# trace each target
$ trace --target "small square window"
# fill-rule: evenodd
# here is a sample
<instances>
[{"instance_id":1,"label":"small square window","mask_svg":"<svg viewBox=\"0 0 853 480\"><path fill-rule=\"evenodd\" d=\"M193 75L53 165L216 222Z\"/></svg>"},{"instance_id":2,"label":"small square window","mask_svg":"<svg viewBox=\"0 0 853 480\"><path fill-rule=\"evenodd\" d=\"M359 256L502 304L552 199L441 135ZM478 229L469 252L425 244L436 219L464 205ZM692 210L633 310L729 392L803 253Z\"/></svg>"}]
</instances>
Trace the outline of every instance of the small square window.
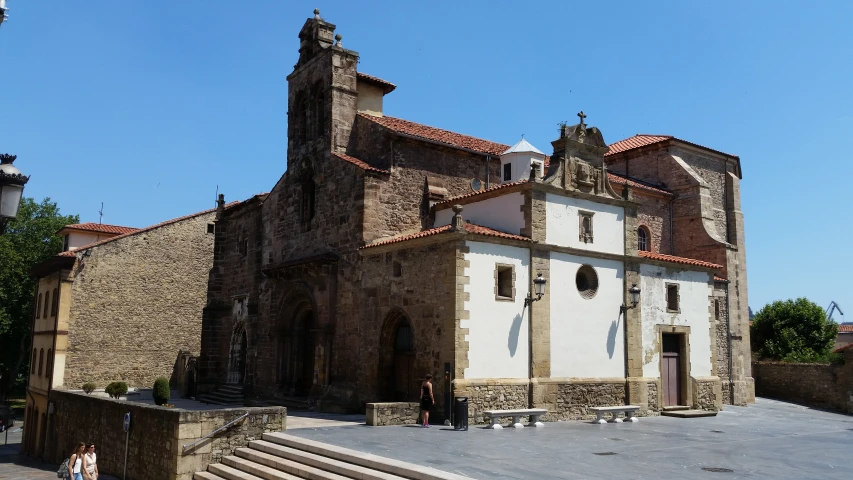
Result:
<instances>
[{"instance_id":1,"label":"small square window","mask_svg":"<svg viewBox=\"0 0 853 480\"><path fill-rule=\"evenodd\" d=\"M512 168L511 163L507 163L503 165L503 181L511 181L512 179Z\"/></svg>"},{"instance_id":2,"label":"small square window","mask_svg":"<svg viewBox=\"0 0 853 480\"><path fill-rule=\"evenodd\" d=\"M394 263L393 261L393 277L401 277L402 275L402 266L400 262L395 261Z\"/></svg>"},{"instance_id":3,"label":"small square window","mask_svg":"<svg viewBox=\"0 0 853 480\"><path fill-rule=\"evenodd\" d=\"M513 300L515 291L514 286L515 275L514 274L514 267L511 265L506 265L498 264L496 267L495 279L496 283L495 289L496 293L496 299L503 300Z\"/></svg>"},{"instance_id":4,"label":"small square window","mask_svg":"<svg viewBox=\"0 0 853 480\"><path fill-rule=\"evenodd\" d=\"M207 233L211 234L215 232L215 224L213 223L208 223L207 226Z\"/></svg>"},{"instance_id":5,"label":"small square window","mask_svg":"<svg viewBox=\"0 0 853 480\"><path fill-rule=\"evenodd\" d=\"M679 299L678 284L667 284L666 288L667 312L679 312Z\"/></svg>"}]
</instances>

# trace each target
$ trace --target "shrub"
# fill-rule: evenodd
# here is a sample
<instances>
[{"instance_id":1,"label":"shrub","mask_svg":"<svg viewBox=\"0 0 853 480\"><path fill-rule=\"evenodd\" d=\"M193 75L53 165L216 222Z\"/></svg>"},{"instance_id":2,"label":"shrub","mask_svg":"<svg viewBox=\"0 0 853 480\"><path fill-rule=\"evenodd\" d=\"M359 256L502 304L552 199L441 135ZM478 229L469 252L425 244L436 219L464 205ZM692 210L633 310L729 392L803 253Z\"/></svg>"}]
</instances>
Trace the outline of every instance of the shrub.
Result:
<instances>
[{"instance_id":1,"label":"shrub","mask_svg":"<svg viewBox=\"0 0 853 480\"><path fill-rule=\"evenodd\" d=\"M112 382L105 388L105 392L113 398L118 399L123 395L128 392L128 388L126 382Z\"/></svg>"},{"instance_id":2,"label":"shrub","mask_svg":"<svg viewBox=\"0 0 853 480\"><path fill-rule=\"evenodd\" d=\"M86 394L90 394L96 389L96 385L91 382L87 382L82 385L82 389Z\"/></svg>"},{"instance_id":3,"label":"shrub","mask_svg":"<svg viewBox=\"0 0 853 480\"><path fill-rule=\"evenodd\" d=\"M165 405L168 403L170 396L170 392L169 381L164 377L160 377L155 380L153 387L153 398L156 405Z\"/></svg>"},{"instance_id":4,"label":"shrub","mask_svg":"<svg viewBox=\"0 0 853 480\"><path fill-rule=\"evenodd\" d=\"M830 353L837 335L838 325L826 319L824 309L803 297L796 300L777 301L762 308L755 316L750 331L752 348L760 357L790 362L818 362L823 363L832 360Z\"/></svg>"}]
</instances>

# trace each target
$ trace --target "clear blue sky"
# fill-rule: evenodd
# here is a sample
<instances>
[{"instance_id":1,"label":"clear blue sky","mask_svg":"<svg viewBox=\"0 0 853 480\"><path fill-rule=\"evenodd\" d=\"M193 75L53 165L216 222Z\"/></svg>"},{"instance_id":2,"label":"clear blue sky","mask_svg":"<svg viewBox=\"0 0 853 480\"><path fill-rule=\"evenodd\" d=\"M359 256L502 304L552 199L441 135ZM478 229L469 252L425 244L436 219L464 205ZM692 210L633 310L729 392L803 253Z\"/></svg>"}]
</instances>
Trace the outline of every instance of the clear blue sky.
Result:
<instances>
[{"instance_id":1,"label":"clear blue sky","mask_svg":"<svg viewBox=\"0 0 853 480\"><path fill-rule=\"evenodd\" d=\"M853 29L853 2L546 2L420 2L235 0L126 1L8 0L10 19L0 29L0 151L18 154L17 166L32 177L25 194L55 199L65 213L79 213L82 221L96 221L103 201L105 223L142 227L213 206L216 187L231 201L269 190L286 168L286 78L297 60L298 30L316 7L337 27L345 46L361 53L359 70L395 82L399 87L384 100L387 114L509 144L521 135L546 152L561 120L573 121L582 108L610 143L637 133L669 134L742 157L742 206L745 213L750 303L754 310L775 299L805 296L823 306L838 300L852 321L853 216L848 205L853 172Z\"/></svg>"}]
</instances>

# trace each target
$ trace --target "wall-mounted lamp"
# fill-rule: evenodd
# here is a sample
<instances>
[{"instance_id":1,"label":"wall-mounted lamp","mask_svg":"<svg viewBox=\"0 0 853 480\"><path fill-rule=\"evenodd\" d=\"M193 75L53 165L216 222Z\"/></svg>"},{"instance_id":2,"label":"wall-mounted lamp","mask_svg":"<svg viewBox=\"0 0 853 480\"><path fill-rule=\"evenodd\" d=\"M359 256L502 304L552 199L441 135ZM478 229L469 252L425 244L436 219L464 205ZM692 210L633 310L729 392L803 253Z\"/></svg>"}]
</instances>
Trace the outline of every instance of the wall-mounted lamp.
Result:
<instances>
[{"instance_id":1,"label":"wall-mounted lamp","mask_svg":"<svg viewBox=\"0 0 853 480\"><path fill-rule=\"evenodd\" d=\"M533 281L534 285L534 291L536 295L536 298L533 298L530 292L525 299L525 308L533 303L531 302L537 301L541 299L545 292L545 286L547 281L543 278L540 272L535 280Z\"/></svg>"},{"instance_id":2,"label":"wall-mounted lamp","mask_svg":"<svg viewBox=\"0 0 853 480\"><path fill-rule=\"evenodd\" d=\"M636 284L632 284L628 291L630 296L631 305L629 306L624 305L620 306L620 311L623 315L628 309L636 307L640 301L640 295L641 291L639 287L636 286Z\"/></svg>"}]
</instances>

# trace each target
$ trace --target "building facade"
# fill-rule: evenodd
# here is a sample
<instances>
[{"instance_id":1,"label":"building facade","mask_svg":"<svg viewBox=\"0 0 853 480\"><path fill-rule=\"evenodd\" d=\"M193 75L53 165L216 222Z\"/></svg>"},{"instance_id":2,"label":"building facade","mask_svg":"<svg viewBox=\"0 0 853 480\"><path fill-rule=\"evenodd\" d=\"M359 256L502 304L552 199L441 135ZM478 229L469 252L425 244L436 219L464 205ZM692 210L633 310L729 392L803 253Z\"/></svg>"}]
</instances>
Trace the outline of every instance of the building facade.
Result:
<instances>
[{"instance_id":1,"label":"building facade","mask_svg":"<svg viewBox=\"0 0 853 480\"><path fill-rule=\"evenodd\" d=\"M22 448L28 455L43 456L46 448L56 447L51 441L51 412L49 396L52 389L81 389L84 383L93 382L99 390L114 381L123 381L133 388L150 388L157 377L173 378L181 373L176 367L176 360L199 352L201 324L199 313L204 306L208 275L213 262L213 223L215 211L209 210L142 229L94 224L69 225L56 233L65 237L66 250L34 268L31 273L38 278L32 328L31 368L27 391L26 421ZM81 243L96 236L101 239L87 244Z\"/></svg>"},{"instance_id":2,"label":"building facade","mask_svg":"<svg viewBox=\"0 0 853 480\"><path fill-rule=\"evenodd\" d=\"M753 400L746 308L746 277L739 158L671 137L638 136L607 146L599 129L587 126L582 111L578 125L563 125L549 157L523 140L512 147L384 115L382 99L396 87L389 82L357 71L358 53L343 48L333 26L317 15L300 30L299 59L288 79L289 96L287 169L269 193L227 210L216 222L215 252L204 313L198 375L202 391L227 384L240 385L248 398L307 404L323 410L362 410L366 402L416 399L423 375L435 374L439 413L452 393L469 395L474 413L490 407L547 406L555 419L587 416L589 406L636 403L649 412L678 403L716 410L723 403L745 404ZM542 300L524 303L540 273L547 284ZM627 301L634 285L642 291L636 307Z\"/></svg>"}]
</instances>

